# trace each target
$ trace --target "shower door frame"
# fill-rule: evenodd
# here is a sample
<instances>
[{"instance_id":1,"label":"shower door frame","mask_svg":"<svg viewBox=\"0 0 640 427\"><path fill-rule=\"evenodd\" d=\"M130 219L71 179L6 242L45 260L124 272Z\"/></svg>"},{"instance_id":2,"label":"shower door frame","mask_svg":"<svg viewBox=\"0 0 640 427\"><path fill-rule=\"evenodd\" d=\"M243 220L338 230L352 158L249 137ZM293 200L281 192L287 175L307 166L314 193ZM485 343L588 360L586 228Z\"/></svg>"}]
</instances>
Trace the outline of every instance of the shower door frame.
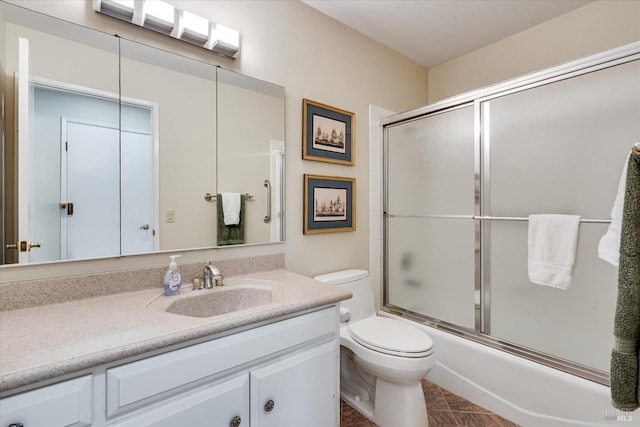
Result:
<instances>
[{"instance_id":1,"label":"shower door frame","mask_svg":"<svg viewBox=\"0 0 640 427\"><path fill-rule=\"evenodd\" d=\"M382 199L383 220L382 241L383 263L382 310L462 337L601 384L609 385L609 373L594 368L491 336L490 315L491 311L490 262L490 240L486 227L487 220L512 220L513 218L492 217L485 214L485 207L490 205L490 141L484 139L485 132L483 128L489 123L482 111L485 102L495 98L572 78L625 63L640 60L640 41L546 70L466 93L411 111L391 116L381 121L383 140L383 192ZM400 307L389 303L389 273L388 232L389 224L388 195L388 148L390 127L449 111L473 105L474 125L474 215L421 215L420 218L474 219L474 328L470 329ZM587 220L597 222L605 222L605 220Z\"/></svg>"}]
</instances>

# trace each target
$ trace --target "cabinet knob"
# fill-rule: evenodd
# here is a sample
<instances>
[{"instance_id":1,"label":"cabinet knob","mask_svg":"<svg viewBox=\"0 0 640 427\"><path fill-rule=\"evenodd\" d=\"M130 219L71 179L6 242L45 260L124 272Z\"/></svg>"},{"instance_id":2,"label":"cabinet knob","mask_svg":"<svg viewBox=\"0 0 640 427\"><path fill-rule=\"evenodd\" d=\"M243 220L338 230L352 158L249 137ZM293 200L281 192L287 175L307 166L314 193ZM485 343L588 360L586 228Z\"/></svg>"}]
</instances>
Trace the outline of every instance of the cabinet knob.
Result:
<instances>
[{"instance_id":1,"label":"cabinet knob","mask_svg":"<svg viewBox=\"0 0 640 427\"><path fill-rule=\"evenodd\" d=\"M241 423L241 418L240 416L236 416L231 420L230 425L230 427L239 427Z\"/></svg>"},{"instance_id":2,"label":"cabinet knob","mask_svg":"<svg viewBox=\"0 0 640 427\"><path fill-rule=\"evenodd\" d=\"M270 400L267 401L264 407L265 411L265 412L269 413L273 410L275 405L274 401L270 399Z\"/></svg>"}]
</instances>

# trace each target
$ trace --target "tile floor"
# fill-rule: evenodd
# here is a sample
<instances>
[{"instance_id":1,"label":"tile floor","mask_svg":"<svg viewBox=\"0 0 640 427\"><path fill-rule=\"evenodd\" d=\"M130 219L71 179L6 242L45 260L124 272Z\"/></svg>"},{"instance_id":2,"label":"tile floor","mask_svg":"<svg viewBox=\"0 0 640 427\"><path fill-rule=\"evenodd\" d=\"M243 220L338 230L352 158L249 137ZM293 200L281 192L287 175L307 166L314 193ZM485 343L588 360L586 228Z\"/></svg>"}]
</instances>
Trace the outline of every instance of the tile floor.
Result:
<instances>
[{"instance_id":1,"label":"tile floor","mask_svg":"<svg viewBox=\"0 0 640 427\"><path fill-rule=\"evenodd\" d=\"M423 379L422 384L427 404L429 427L517 427L517 425L470 402ZM345 403L341 401L341 427L377 427L377 425L367 419Z\"/></svg>"}]
</instances>

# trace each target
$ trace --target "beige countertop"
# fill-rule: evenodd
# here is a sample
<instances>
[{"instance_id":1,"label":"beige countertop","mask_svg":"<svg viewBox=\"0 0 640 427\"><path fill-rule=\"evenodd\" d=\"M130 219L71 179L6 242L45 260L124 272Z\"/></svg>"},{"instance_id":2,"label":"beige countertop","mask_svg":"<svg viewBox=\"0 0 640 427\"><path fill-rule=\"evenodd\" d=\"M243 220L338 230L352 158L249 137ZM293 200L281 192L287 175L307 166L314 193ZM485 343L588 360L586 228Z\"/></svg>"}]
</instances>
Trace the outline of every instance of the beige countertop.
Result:
<instances>
[{"instance_id":1,"label":"beige countertop","mask_svg":"<svg viewBox=\"0 0 640 427\"><path fill-rule=\"evenodd\" d=\"M225 332L334 303L350 298L351 294L340 289L285 270L275 270L226 278L230 287L241 278L257 281L278 282L278 298L271 303L244 310L207 318L190 317L164 312L161 306L173 298L189 297L212 290L191 291L189 282L183 285L180 297L163 297L161 287L157 288L0 312L0 392L99 366L185 342Z\"/></svg>"}]
</instances>

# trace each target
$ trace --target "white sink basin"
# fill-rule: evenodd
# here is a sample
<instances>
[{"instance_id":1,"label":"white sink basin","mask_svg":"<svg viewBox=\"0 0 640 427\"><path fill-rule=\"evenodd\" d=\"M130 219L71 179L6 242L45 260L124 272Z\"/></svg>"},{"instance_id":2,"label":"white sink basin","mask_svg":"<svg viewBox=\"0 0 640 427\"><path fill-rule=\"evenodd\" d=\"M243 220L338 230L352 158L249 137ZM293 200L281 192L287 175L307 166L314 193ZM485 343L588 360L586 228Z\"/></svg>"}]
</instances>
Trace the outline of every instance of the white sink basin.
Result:
<instances>
[{"instance_id":1,"label":"white sink basin","mask_svg":"<svg viewBox=\"0 0 640 427\"><path fill-rule=\"evenodd\" d=\"M161 296L148 304L147 308L190 317L207 318L235 312L247 310L276 302L282 299L283 295L282 285L277 282L235 279L230 279L223 286L193 291L187 288L182 290L178 296L167 297Z\"/></svg>"}]
</instances>

